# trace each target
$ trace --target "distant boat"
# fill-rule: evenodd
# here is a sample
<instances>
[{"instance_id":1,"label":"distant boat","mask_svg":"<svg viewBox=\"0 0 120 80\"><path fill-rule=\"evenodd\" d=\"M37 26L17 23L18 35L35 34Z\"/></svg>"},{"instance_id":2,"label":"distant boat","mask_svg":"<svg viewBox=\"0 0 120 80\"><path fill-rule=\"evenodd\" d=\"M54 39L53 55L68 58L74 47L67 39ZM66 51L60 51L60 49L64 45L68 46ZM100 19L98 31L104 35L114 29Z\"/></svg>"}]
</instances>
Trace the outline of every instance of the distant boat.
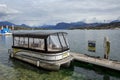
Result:
<instances>
[{"instance_id":1,"label":"distant boat","mask_svg":"<svg viewBox=\"0 0 120 80\"><path fill-rule=\"evenodd\" d=\"M0 36L5 35L11 35L12 34L10 28L9 30L8 26L3 27L2 25L2 28L0 30Z\"/></svg>"}]
</instances>

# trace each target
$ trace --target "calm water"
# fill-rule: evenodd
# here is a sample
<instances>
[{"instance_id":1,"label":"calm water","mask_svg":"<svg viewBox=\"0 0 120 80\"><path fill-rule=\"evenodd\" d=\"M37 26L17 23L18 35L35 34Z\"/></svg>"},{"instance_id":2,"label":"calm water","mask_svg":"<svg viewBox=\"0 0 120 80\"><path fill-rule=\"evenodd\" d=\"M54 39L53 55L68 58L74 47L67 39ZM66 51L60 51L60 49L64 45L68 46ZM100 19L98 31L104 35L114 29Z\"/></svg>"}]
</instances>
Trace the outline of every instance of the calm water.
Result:
<instances>
[{"instance_id":1,"label":"calm water","mask_svg":"<svg viewBox=\"0 0 120 80\"><path fill-rule=\"evenodd\" d=\"M101 69L89 64L87 65L81 64L80 62L76 62L72 63L70 68L64 69L66 68L61 68L60 70L55 72L56 71L47 71L40 68L39 69L34 66L32 66L23 62L16 60L9 59L9 55L7 50L11 47L12 43L12 36L0 36L0 80L120 80L120 74L118 73L112 73L112 71L108 71L103 69ZM108 36L110 40L111 43L110 58L111 59L120 61L120 31L118 30L61 30L67 32L68 32L68 38L71 50L72 51L81 53L90 55L95 56L103 57L104 53L103 46L103 41L105 36ZM96 42L96 51L95 53L87 51L87 48L88 40L95 40ZM51 30L53 33L54 31L57 32L55 30ZM105 71L102 71L103 70Z\"/></svg>"}]
</instances>

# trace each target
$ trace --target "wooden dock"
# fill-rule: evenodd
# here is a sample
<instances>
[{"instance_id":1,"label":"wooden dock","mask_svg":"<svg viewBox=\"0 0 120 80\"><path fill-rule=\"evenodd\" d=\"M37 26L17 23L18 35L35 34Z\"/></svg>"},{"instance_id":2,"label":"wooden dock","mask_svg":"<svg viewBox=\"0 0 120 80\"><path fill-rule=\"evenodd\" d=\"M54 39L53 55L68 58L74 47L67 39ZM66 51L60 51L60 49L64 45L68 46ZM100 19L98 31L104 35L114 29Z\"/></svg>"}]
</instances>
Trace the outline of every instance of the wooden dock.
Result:
<instances>
[{"instance_id":1,"label":"wooden dock","mask_svg":"<svg viewBox=\"0 0 120 80\"><path fill-rule=\"evenodd\" d=\"M120 71L120 62L116 61L109 60L101 58L97 58L88 56L84 54L77 53L71 52L71 54L74 58L74 60L84 62L89 63L100 66L108 68L115 70Z\"/></svg>"}]
</instances>

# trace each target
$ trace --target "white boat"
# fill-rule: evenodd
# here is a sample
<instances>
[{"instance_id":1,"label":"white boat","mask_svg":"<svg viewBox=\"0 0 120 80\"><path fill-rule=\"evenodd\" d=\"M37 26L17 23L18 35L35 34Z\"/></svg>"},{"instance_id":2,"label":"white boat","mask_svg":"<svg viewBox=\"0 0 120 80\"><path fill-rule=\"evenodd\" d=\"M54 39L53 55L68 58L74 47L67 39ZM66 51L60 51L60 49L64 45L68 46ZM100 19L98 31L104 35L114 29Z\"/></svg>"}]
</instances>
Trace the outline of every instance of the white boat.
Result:
<instances>
[{"instance_id":1,"label":"white boat","mask_svg":"<svg viewBox=\"0 0 120 80\"><path fill-rule=\"evenodd\" d=\"M13 45L11 50L9 50L10 55L13 59L14 58L33 64L36 65L36 66L51 70L59 70L61 65L64 65L68 67L69 66L72 59L73 59L69 52L70 51L69 48L69 44L68 44L66 36L67 36L67 33L63 32L49 33L42 33L36 32L34 33L14 33L13 36Z\"/></svg>"}]
</instances>

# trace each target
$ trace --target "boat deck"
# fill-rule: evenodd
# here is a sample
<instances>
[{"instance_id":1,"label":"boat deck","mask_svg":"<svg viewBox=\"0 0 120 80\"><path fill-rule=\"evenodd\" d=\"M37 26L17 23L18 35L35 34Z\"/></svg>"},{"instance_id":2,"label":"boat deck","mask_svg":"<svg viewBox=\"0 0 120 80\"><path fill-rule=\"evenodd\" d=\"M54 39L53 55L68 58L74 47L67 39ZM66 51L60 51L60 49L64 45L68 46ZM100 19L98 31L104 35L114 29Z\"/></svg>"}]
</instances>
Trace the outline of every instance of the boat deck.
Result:
<instances>
[{"instance_id":1,"label":"boat deck","mask_svg":"<svg viewBox=\"0 0 120 80\"><path fill-rule=\"evenodd\" d=\"M120 71L120 62L116 61L109 60L101 58L97 58L88 56L84 54L77 53L71 52L71 54L74 58L74 60L79 61L85 62L93 64L104 67L109 68L115 70Z\"/></svg>"}]
</instances>

